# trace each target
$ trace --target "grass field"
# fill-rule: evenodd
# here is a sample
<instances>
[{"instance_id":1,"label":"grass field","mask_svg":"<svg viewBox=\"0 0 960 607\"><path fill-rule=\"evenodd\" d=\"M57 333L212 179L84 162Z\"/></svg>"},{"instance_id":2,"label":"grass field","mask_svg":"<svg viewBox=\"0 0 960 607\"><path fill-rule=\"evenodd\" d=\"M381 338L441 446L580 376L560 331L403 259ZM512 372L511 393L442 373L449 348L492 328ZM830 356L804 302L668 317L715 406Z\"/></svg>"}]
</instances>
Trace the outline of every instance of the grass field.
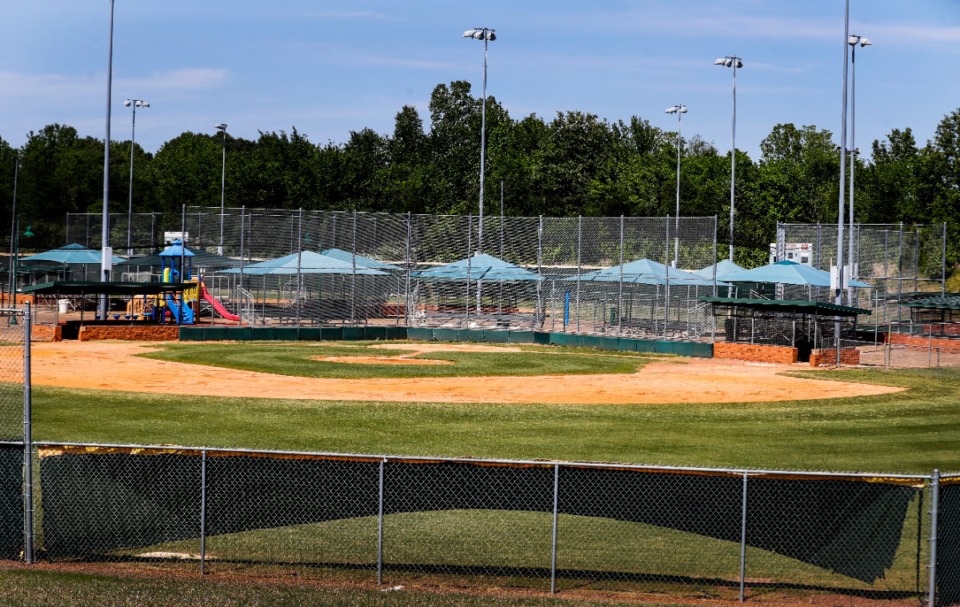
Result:
<instances>
[{"instance_id":1,"label":"grass field","mask_svg":"<svg viewBox=\"0 0 960 607\"><path fill-rule=\"evenodd\" d=\"M462 456L522 459L548 459L698 466L919 473L941 470L960 470L960 370L906 370L895 372L853 370L815 373L819 377L896 385L908 388L908 392L861 398L770 403L649 405L644 406L459 404L272 400L268 398L233 399L200 395L188 397L62 389L38 386L34 388L34 437L41 441L164 444L404 455Z\"/></svg>"},{"instance_id":2,"label":"grass field","mask_svg":"<svg viewBox=\"0 0 960 607\"><path fill-rule=\"evenodd\" d=\"M906 392L861 398L765 403L645 405L518 405L276 400L268 398L221 398L201 394L191 397L34 387L34 438L38 441L163 444L400 455L458 456L776 469L929 473L932 469L960 470L960 370L800 372L814 377L901 386ZM543 576L489 579L490 586L516 589L503 596L477 593L485 581L471 583L468 594L457 594L458 583L439 576L412 577L416 591L382 593L358 587L371 582L370 562L375 562L375 519L362 518L220 536L209 539L208 550L223 561L211 561L212 570L229 571L228 562L246 558L292 563L327 555L330 561L366 565L352 576L326 568L294 585L257 586L241 581L135 578L28 571L0 571L0 604L53 604L59 587L79 598L72 604L130 604L127 594L139 595L136 605L194 605L198 595L209 605L516 605L556 605L554 599L524 594L545 589ZM456 568L499 563L506 568L548 568L549 517L542 514L475 510L396 514L386 517L387 563L436 563ZM739 548L732 543L635 523L562 516L561 567L609 569L683 576L694 570L706 578L735 578ZM301 376L325 376L298 346L217 345L209 350L175 345L152 357ZM510 352L484 356L443 353L444 358L480 377L508 364L520 375L534 367L537 374L595 372L597 363L610 373L631 372L650 359L582 351L542 357L527 367ZM829 587L837 581L820 569L763 551L750 549L751 578L783 579ZM916 527L907 526L896 564L880 587L896 589L908 588L916 557ZM699 583L688 589L648 584L652 595L667 592L670 604L697 604L703 599L728 599L729 593ZM410 367L337 364L329 366L362 377L405 377ZM148 550L196 553L196 541L151 546ZM614 594L594 598L604 604L660 605ZM332 356L370 355L363 348L341 346L323 354ZM336 588L312 587L330 576L342 576ZM559 586L567 592L582 584L573 577ZM561 605L584 605L572 591ZM444 590L440 595L423 589L431 586ZM429 366L430 374L449 367ZM916 519L916 503L907 518Z\"/></svg>"},{"instance_id":3,"label":"grass field","mask_svg":"<svg viewBox=\"0 0 960 607\"><path fill-rule=\"evenodd\" d=\"M633 373L652 357L636 353L605 354L586 350L552 350L528 347L519 352L508 351L478 352L437 352L419 354L416 359L452 363L448 365L387 365L353 364L346 362L328 362L314 359L320 354L325 357L376 357L390 359L415 352L413 348L405 350L370 348L378 344L371 342L354 342L333 346L325 344L322 349L289 343L245 345L222 343L210 343L198 348L196 344L164 344L161 350L143 354L147 358L303 377L334 377L352 379L379 377L403 378L426 377L526 376L551 375Z\"/></svg>"}]
</instances>

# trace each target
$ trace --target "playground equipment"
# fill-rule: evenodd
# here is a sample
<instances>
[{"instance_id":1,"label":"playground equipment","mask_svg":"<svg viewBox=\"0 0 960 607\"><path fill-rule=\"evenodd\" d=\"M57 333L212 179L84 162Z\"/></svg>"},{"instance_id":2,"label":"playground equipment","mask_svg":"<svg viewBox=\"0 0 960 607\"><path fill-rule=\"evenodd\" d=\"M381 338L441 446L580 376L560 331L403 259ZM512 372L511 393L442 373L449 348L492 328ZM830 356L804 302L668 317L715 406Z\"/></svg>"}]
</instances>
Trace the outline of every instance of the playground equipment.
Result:
<instances>
[{"instance_id":1,"label":"playground equipment","mask_svg":"<svg viewBox=\"0 0 960 607\"><path fill-rule=\"evenodd\" d=\"M167 283L180 282L184 283L191 282L193 252L189 251L180 240L176 240L159 254L162 266L161 277L162 282ZM194 324L195 320L194 310L190 303L197 301L198 288L184 289L179 296L179 302L173 294L168 294L158 302L160 310L160 321L165 322L167 313L163 311L164 304L177 324Z\"/></svg>"},{"instance_id":2,"label":"playground equipment","mask_svg":"<svg viewBox=\"0 0 960 607\"><path fill-rule=\"evenodd\" d=\"M208 292L202 280L199 283L200 296L212 306L215 311L225 319L238 322L242 319L239 315L232 313L224 307L222 303Z\"/></svg>"}]
</instances>

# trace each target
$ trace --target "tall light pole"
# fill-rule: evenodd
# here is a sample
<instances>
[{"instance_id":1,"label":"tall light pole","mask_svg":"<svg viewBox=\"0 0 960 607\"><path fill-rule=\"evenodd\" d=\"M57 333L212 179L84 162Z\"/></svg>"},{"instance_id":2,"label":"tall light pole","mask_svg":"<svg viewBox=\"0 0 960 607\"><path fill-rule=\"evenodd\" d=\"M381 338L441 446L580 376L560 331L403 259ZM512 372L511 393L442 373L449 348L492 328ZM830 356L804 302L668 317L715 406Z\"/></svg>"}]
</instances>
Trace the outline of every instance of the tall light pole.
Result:
<instances>
[{"instance_id":1,"label":"tall light pole","mask_svg":"<svg viewBox=\"0 0 960 607\"><path fill-rule=\"evenodd\" d=\"M17 226L16 213L19 163L19 153L15 158L15 165L14 184L12 204L11 225L10 259L11 263L10 270L10 292L13 299L11 307L15 307L16 303L15 296L15 270L16 266L15 257L15 242L17 238Z\"/></svg>"},{"instance_id":2,"label":"tall light pole","mask_svg":"<svg viewBox=\"0 0 960 607\"><path fill-rule=\"evenodd\" d=\"M726 56L715 60L714 64L732 68L733 78L733 107L732 130L731 167L730 210L729 241L729 261L734 262L734 229L735 207L735 200L736 134L736 76L737 70L743 66L742 59L736 56Z\"/></svg>"},{"instance_id":3,"label":"tall light pole","mask_svg":"<svg viewBox=\"0 0 960 607\"><path fill-rule=\"evenodd\" d=\"M125 99L124 105L132 108L132 123L130 153L130 161L128 197L128 214L127 237L127 254L132 256L132 221L134 160L135 124L136 109L139 107L151 107L148 101L137 99Z\"/></svg>"},{"instance_id":4,"label":"tall light pole","mask_svg":"<svg viewBox=\"0 0 960 607\"><path fill-rule=\"evenodd\" d=\"M842 293L846 280L844 273L844 210L846 191L845 183L846 177L847 121L848 64L847 53L849 34L849 0L845 1L845 12L843 46L842 98L840 156L840 174L838 220L837 247L837 282L834 295L835 304L842 305ZM835 324L836 337L838 341L837 350L838 364L840 355L839 336L839 320Z\"/></svg>"},{"instance_id":5,"label":"tall light pole","mask_svg":"<svg viewBox=\"0 0 960 607\"><path fill-rule=\"evenodd\" d=\"M686 106L682 104L677 104L666 109L665 112L669 114L677 114L678 120L677 147L676 180L676 206L675 229L675 254L672 266L677 267L679 254L679 224L680 202L680 168L682 141L681 134L682 115L688 111Z\"/></svg>"},{"instance_id":6,"label":"tall light pole","mask_svg":"<svg viewBox=\"0 0 960 607\"><path fill-rule=\"evenodd\" d=\"M483 67L482 102L481 143L480 174L479 213L478 252L482 252L483 246L484 189L485 167L485 153L486 131L485 125L486 101L488 43L496 39L495 30L484 27L468 29L463 33L463 37L482 40L484 44Z\"/></svg>"},{"instance_id":7,"label":"tall light pole","mask_svg":"<svg viewBox=\"0 0 960 607\"><path fill-rule=\"evenodd\" d=\"M227 123L221 123L214 126L216 129L222 133L222 163L221 186L221 202L220 225L220 233L218 249L218 255L223 255L224 235L225 192L225 170Z\"/></svg>"},{"instance_id":8,"label":"tall light pole","mask_svg":"<svg viewBox=\"0 0 960 607\"><path fill-rule=\"evenodd\" d=\"M851 113L850 122L850 171L849 194L849 223L848 246L848 262L850 266L850 278L854 278L856 274L854 264L854 188L856 156L857 151L855 141L855 90L856 84L855 53L858 43L862 48L872 44L868 38L852 33L848 38L848 43L851 47L851 92L850 109ZM853 288L847 287L847 301L849 306L853 306Z\"/></svg>"},{"instance_id":9,"label":"tall light pole","mask_svg":"<svg viewBox=\"0 0 960 607\"><path fill-rule=\"evenodd\" d=\"M106 109L103 184L102 219L102 233L101 282L110 282L112 270L112 250L109 244L109 181L111 109L112 101L112 70L114 15L114 0L110 0L109 15L109 32ZM102 294L99 304L100 318L106 318L107 312L107 296Z\"/></svg>"}]
</instances>

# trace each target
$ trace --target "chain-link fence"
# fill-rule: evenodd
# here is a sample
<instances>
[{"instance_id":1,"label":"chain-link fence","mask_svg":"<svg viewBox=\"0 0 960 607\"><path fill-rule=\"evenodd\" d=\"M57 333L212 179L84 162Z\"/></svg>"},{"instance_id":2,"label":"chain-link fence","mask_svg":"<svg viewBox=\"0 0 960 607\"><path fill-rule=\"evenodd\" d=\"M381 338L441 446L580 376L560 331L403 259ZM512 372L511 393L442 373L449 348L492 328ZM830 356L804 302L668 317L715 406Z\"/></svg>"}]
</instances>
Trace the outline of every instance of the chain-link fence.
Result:
<instances>
[{"instance_id":1,"label":"chain-link fence","mask_svg":"<svg viewBox=\"0 0 960 607\"><path fill-rule=\"evenodd\" d=\"M912 294L919 292L942 293L946 277L946 225L910 225L902 224L856 224L847 227L853 234L853 263L850 271L849 246L850 231L845 232L843 250L844 262L849 277L869 283L872 288L852 289L853 300L849 304L871 311L871 315L862 319L862 324L882 325L903 320L903 312L899 303ZM776 257L781 260L793 256L795 261L808 263L814 267L828 271L837 261L837 225L823 224L777 224ZM813 300L833 301L834 294L827 288L820 288L811 293ZM849 303L846 293L843 303Z\"/></svg>"},{"instance_id":2,"label":"chain-link fence","mask_svg":"<svg viewBox=\"0 0 960 607\"><path fill-rule=\"evenodd\" d=\"M32 526L32 495L31 486L32 472L26 456L30 451L30 419L29 406L30 396L29 367L30 305L22 309L0 309L0 559L22 559L32 563L33 557L32 546L28 531Z\"/></svg>"},{"instance_id":3,"label":"chain-link fence","mask_svg":"<svg viewBox=\"0 0 960 607\"><path fill-rule=\"evenodd\" d=\"M611 218L479 217L264 209L227 209L190 207L178 219L148 215L154 240L157 233L184 237L191 250L215 253L240 261L240 268L201 267L209 292L249 324L403 324L407 326L520 329L684 339L696 339L708 331L709 311L697 298L717 292L714 277L692 277L681 270L698 270L713 264L716 257L716 218ZM98 245L101 220L85 214L68 215L68 234L92 246ZM331 267L315 261L314 252L341 259L346 265ZM117 216L110 240L118 239L127 218Z\"/></svg>"},{"instance_id":4,"label":"chain-link fence","mask_svg":"<svg viewBox=\"0 0 960 607\"><path fill-rule=\"evenodd\" d=\"M888 604L915 604L937 588L942 606L958 601L957 477L847 474L675 468L534 461L459 460L333 454L45 443L36 445L39 467L37 549L52 562L90 561L159 562L173 568L194 567L205 573L347 577L387 584L411 582L467 583L471 580L557 592L576 587L674 593L709 588L712 597L732 599L786 592L838 604L876 598Z\"/></svg>"}]
</instances>

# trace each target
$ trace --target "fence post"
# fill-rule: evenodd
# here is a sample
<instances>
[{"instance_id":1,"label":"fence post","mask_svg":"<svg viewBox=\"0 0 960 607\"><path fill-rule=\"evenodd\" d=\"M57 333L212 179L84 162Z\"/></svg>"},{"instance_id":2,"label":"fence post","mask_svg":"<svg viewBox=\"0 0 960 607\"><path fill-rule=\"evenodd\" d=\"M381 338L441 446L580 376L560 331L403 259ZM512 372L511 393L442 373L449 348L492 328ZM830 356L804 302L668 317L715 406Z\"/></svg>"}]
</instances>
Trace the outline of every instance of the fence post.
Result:
<instances>
[{"instance_id":1,"label":"fence post","mask_svg":"<svg viewBox=\"0 0 960 607\"><path fill-rule=\"evenodd\" d=\"M411 214L408 210L406 217L405 265L404 320L406 327L410 327L410 315L411 297L410 293L411 281L411 269L412 265L411 252L411 237L412 233L411 218Z\"/></svg>"},{"instance_id":2,"label":"fence post","mask_svg":"<svg viewBox=\"0 0 960 607\"><path fill-rule=\"evenodd\" d=\"M379 472L379 487L378 510L378 535L377 558L377 584L382 586L383 558L383 534L384 500L384 481L386 457L380 461Z\"/></svg>"},{"instance_id":3,"label":"fence post","mask_svg":"<svg viewBox=\"0 0 960 607\"><path fill-rule=\"evenodd\" d=\"M201 483L200 526L200 570L201 576L205 574L206 531L206 510L207 488L207 452L204 448L201 453Z\"/></svg>"},{"instance_id":4,"label":"fence post","mask_svg":"<svg viewBox=\"0 0 960 607\"><path fill-rule=\"evenodd\" d=\"M558 542L558 509L559 487L559 472L560 468L559 463L554 465L554 483L552 537L551 575L550 591L553 595L556 591L557 546Z\"/></svg>"},{"instance_id":5,"label":"fence post","mask_svg":"<svg viewBox=\"0 0 960 607\"><path fill-rule=\"evenodd\" d=\"M620 267L618 291L617 316L617 335L622 336L622 321L623 299L623 281L624 273L623 269L624 259L624 224L625 220L623 215L620 216L619 255L619 263Z\"/></svg>"},{"instance_id":6,"label":"fence post","mask_svg":"<svg viewBox=\"0 0 960 607\"><path fill-rule=\"evenodd\" d=\"M934 469L931 479L931 501L932 505L931 509L930 544L929 583L928 607L935 607L936 603L936 578L937 556L938 521L939 515L939 487L940 475L939 470Z\"/></svg>"},{"instance_id":7,"label":"fence post","mask_svg":"<svg viewBox=\"0 0 960 607\"><path fill-rule=\"evenodd\" d=\"M536 281L537 297L537 319L534 325L534 330L542 330L545 322L545 312L543 303L542 280ZM537 273L542 276L542 261L543 239L543 216L540 214L538 222L538 238L537 261Z\"/></svg>"},{"instance_id":8,"label":"fence post","mask_svg":"<svg viewBox=\"0 0 960 607\"><path fill-rule=\"evenodd\" d=\"M580 304L581 286L582 264L582 215L578 215L577 224L577 279L576 302L576 333L580 334Z\"/></svg>"},{"instance_id":9,"label":"fence post","mask_svg":"<svg viewBox=\"0 0 960 607\"><path fill-rule=\"evenodd\" d=\"M23 412L24 434L24 464L23 468L24 480L23 498L24 502L24 561L28 564L34 563L34 520L32 453L32 401L31 358L32 315L30 302L25 302L24 325L24 401Z\"/></svg>"},{"instance_id":10,"label":"fence post","mask_svg":"<svg viewBox=\"0 0 960 607\"><path fill-rule=\"evenodd\" d=\"M745 601L745 579L746 557L747 525L748 487L748 473L744 471L742 481L742 496L741 519L741 535L740 558L739 600L741 602Z\"/></svg>"}]
</instances>

